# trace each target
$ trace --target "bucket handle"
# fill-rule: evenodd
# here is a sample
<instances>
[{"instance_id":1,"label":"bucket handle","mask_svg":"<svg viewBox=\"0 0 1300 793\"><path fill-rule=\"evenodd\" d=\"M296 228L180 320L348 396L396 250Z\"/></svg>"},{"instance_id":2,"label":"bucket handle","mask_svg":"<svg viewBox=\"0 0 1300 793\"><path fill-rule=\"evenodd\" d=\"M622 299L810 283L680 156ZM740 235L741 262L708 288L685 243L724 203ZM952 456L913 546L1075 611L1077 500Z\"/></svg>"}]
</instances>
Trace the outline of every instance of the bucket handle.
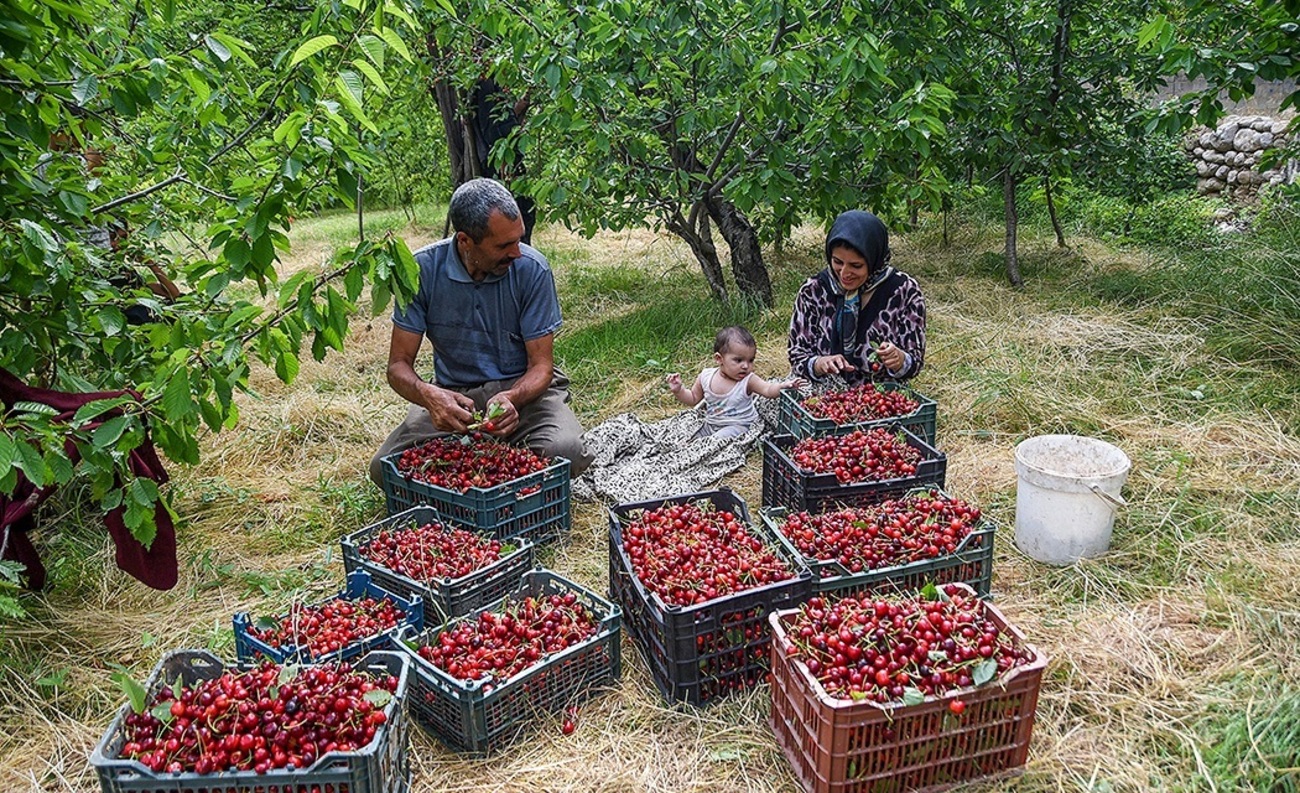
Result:
<instances>
[{"instance_id":1,"label":"bucket handle","mask_svg":"<svg viewBox=\"0 0 1300 793\"><path fill-rule=\"evenodd\" d=\"M1127 501L1121 496L1117 495L1113 496L1103 490L1097 484L1090 484L1089 489L1106 503L1113 509L1117 509L1127 506Z\"/></svg>"}]
</instances>

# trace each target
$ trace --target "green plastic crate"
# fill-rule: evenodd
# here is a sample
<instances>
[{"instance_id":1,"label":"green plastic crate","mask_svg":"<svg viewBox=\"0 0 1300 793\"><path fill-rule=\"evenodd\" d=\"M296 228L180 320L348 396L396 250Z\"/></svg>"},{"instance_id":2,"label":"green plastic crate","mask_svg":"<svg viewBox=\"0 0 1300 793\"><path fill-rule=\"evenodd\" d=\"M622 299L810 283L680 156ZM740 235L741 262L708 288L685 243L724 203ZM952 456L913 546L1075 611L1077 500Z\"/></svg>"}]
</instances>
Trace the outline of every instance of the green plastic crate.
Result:
<instances>
[{"instance_id":1,"label":"green plastic crate","mask_svg":"<svg viewBox=\"0 0 1300 793\"><path fill-rule=\"evenodd\" d=\"M900 424L931 446L936 444L937 402L906 386L890 382L873 383L880 391L900 391L920 403L915 411L907 415L842 424L837 424L830 419L814 417L800 402L805 398L793 389L784 389L779 397L777 434L787 434L799 439L815 436L839 434L881 426Z\"/></svg>"},{"instance_id":2,"label":"green plastic crate","mask_svg":"<svg viewBox=\"0 0 1300 793\"><path fill-rule=\"evenodd\" d=\"M95 770L103 793L313 793L320 790L335 793L407 793L410 788L410 768L408 755L409 725L405 704L410 680L410 661L397 652L373 652L351 665L396 677L399 681L393 699L384 707L387 718L370 744L353 752L329 752L304 769L276 769L260 775L252 771L234 771L201 775L194 773L156 773L137 761L119 758L124 739L122 724L129 711L129 703L122 706L91 755L90 764ZM144 685L150 698L178 679L186 686L218 677L225 671L224 663L214 655L204 650L175 650L162 657Z\"/></svg>"},{"instance_id":3,"label":"green plastic crate","mask_svg":"<svg viewBox=\"0 0 1300 793\"><path fill-rule=\"evenodd\" d=\"M813 595L860 595L864 593L906 593L918 591L927 584L964 583L982 597L989 597L992 577L995 524L983 515L971 533L964 538L953 553L929 559L854 573L835 560L821 560L804 556L780 529L790 511L779 507L760 509L760 517L789 552L801 560L813 574Z\"/></svg>"}]
</instances>

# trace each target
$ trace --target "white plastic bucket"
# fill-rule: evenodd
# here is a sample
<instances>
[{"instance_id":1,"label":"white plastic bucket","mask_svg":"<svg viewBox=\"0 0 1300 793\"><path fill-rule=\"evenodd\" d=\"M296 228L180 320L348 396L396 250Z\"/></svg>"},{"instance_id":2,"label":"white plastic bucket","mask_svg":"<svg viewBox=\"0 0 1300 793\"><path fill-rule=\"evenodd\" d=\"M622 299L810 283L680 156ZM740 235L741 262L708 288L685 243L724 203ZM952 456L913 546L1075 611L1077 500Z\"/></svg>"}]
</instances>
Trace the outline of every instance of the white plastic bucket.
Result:
<instances>
[{"instance_id":1,"label":"white plastic bucket","mask_svg":"<svg viewBox=\"0 0 1300 793\"><path fill-rule=\"evenodd\" d=\"M1126 504L1120 493L1130 469L1130 460L1117 446L1096 439L1072 435L1044 435L1023 440L1015 449L1015 466L1018 478L1015 526L1015 544L1031 558L1053 565L1068 565L1079 559L1099 556L1109 548L1116 511Z\"/></svg>"}]
</instances>

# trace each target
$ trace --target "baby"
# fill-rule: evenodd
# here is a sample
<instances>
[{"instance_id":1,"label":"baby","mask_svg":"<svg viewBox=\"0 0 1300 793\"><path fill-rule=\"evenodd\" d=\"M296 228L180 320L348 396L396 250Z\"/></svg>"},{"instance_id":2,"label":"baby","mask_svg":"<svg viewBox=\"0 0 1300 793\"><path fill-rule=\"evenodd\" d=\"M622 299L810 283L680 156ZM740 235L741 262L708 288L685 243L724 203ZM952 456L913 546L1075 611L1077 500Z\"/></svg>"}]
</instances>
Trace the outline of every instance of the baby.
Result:
<instances>
[{"instance_id":1,"label":"baby","mask_svg":"<svg viewBox=\"0 0 1300 793\"><path fill-rule=\"evenodd\" d=\"M706 411L704 424L695 437L716 436L726 438L742 436L759 418L752 395L759 394L768 398L776 398L782 389L803 387L807 383L801 378L793 378L778 382L768 382L752 372L756 351L756 341L748 330L740 326L730 326L719 331L715 337L714 358L717 367L703 369L690 389L684 387L679 373L671 373L666 377L667 386L679 401L693 407L704 399Z\"/></svg>"}]
</instances>

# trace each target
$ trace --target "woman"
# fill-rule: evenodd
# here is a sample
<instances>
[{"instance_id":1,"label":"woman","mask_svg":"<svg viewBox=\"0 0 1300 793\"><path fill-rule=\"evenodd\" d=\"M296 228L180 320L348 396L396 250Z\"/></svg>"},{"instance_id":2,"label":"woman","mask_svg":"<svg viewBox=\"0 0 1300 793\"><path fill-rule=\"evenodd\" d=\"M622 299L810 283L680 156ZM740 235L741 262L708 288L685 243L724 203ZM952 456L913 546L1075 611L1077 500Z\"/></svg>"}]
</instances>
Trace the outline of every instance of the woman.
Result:
<instances>
[{"instance_id":1,"label":"woman","mask_svg":"<svg viewBox=\"0 0 1300 793\"><path fill-rule=\"evenodd\" d=\"M870 212L855 210L842 213L833 223L825 245L828 267L802 285L795 300L787 346L792 372L816 381L830 374L838 374L851 385L876 379L908 380L922 369L925 349L925 308L920 288L913 278L891 267L887 231L883 223Z\"/></svg>"}]
</instances>

